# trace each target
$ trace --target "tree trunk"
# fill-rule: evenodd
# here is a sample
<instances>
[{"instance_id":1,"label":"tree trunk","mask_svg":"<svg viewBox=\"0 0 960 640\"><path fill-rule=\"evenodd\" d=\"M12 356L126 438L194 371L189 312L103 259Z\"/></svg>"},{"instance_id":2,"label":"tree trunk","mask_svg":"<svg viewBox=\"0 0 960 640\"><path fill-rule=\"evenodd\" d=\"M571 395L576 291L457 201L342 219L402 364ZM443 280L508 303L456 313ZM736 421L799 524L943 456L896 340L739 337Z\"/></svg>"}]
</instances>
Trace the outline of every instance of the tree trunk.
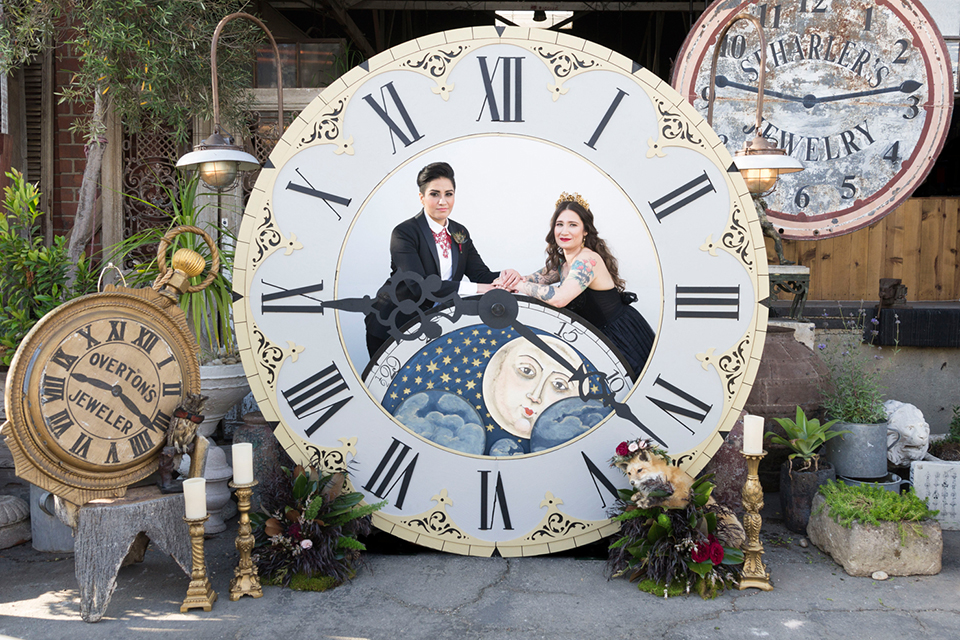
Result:
<instances>
[{"instance_id":1,"label":"tree trunk","mask_svg":"<svg viewBox=\"0 0 960 640\"><path fill-rule=\"evenodd\" d=\"M107 101L99 91L95 95L93 111L90 116L92 121L89 130L94 132L87 146L87 154L86 163L79 193L77 209L68 244L68 255L71 266L69 282L72 286L75 279L75 266L86 244L94 234L95 209L104 153L107 141L104 136L107 107Z\"/></svg>"}]
</instances>

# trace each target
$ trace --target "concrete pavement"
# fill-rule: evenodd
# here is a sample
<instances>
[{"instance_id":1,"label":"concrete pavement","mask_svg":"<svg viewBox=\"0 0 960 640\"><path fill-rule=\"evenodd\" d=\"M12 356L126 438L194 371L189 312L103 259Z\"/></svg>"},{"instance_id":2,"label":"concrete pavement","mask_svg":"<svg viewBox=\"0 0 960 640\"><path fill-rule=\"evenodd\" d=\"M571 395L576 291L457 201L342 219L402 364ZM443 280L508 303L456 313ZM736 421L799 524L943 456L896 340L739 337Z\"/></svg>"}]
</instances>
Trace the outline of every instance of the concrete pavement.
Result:
<instances>
[{"instance_id":1,"label":"concrete pavement","mask_svg":"<svg viewBox=\"0 0 960 640\"><path fill-rule=\"evenodd\" d=\"M123 638L255 639L298 638L325 640L402 638L520 640L547 638L554 640L668 638L858 638L955 638L960 636L960 532L944 532L943 570L936 576L900 577L881 582L848 576L832 560L813 547L801 548L798 536L781 527L776 514L777 495L768 495L762 536L774 591L729 591L709 602L694 596L666 600L643 593L625 579L607 581L599 545L567 555L514 559L459 557L394 543L388 536L375 536L367 565L352 582L327 593L307 593L266 586L263 598L230 602L227 594L237 556L233 544L235 518L228 531L206 542L209 575L219 598L211 612L178 613L189 581L172 559L152 549L143 563L122 569L106 615L98 624L83 623L79 615L79 599L72 555L38 553L28 545L0 551L0 637L28 640Z\"/></svg>"}]
</instances>

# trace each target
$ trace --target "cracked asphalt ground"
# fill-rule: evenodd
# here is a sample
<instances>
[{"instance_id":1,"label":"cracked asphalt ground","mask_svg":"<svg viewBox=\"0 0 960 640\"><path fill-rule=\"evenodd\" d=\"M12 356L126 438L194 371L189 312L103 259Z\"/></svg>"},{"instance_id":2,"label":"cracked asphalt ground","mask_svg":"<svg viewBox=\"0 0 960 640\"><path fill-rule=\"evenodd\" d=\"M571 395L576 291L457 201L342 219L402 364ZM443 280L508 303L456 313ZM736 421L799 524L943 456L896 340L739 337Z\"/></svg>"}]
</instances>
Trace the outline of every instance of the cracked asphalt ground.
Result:
<instances>
[{"instance_id":1,"label":"cracked asphalt ground","mask_svg":"<svg viewBox=\"0 0 960 640\"><path fill-rule=\"evenodd\" d=\"M263 598L229 602L228 589L236 562L234 518L228 531L206 542L208 572L219 597L211 612L178 612L189 581L172 559L153 549L143 563L123 568L105 616L98 624L82 623L72 555L37 553L28 545L0 551L0 637L28 640L124 638L131 639L310 638L320 640L452 638L580 640L662 638L858 638L957 638L960 630L960 531L944 532L943 570L936 576L897 577L883 582L851 577L812 545L802 549L799 536L783 529L770 505L778 504L776 495L767 495L762 537L774 591L729 591L708 602L696 596L664 599L640 592L625 579L606 580L603 548L597 545L566 554L517 559L460 557L412 547L382 534L373 537L366 567L352 582L327 593L300 592L265 586Z\"/></svg>"}]
</instances>

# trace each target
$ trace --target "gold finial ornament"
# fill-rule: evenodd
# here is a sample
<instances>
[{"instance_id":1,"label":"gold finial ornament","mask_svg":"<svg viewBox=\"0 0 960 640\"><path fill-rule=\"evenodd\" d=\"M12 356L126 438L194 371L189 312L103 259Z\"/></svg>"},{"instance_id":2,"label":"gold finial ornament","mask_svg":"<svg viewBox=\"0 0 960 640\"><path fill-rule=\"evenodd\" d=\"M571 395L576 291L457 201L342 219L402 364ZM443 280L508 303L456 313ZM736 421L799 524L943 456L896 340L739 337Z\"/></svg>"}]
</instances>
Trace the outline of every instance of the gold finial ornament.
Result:
<instances>
[{"instance_id":1,"label":"gold finial ornament","mask_svg":"<svg viewBox=\"0 0 960 640\"><path fill-rule=\"evenodd\" d=\"M174 253L171 262L173 269L184 272L186 276L191 278L200 275L206 265L204 258L194 250L186 248L181 248Z\"/></svg>"},{"instance_id":2,"label":"gold finial ornament","mask_svg":"<svg viewBox=\"0 0 960 640\"><path fill-rule=\"evenodd\" d=\"M588 203L579 193L573 192L575 193L562 192L556 203L555 207L559 207L563 202L574 202L578 204L588 211L591 210Z\"/></svg>"}]
</instances>

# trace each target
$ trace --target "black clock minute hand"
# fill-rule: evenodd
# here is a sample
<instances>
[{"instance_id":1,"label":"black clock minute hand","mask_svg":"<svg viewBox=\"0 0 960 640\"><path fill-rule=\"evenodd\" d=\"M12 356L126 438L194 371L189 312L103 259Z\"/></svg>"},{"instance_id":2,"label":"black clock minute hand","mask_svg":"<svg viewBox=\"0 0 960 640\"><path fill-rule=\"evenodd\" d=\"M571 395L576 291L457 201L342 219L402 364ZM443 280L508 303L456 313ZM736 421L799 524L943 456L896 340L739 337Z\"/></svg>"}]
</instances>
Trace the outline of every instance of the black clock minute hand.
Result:
<instances>
[{"instance_id":1,"label":"black clock minute hand","mask_svg":"<svg viewBox=\"0 0 960 640\"><path fill-rule=\"evenodd\" d=\"M724 76L717 76L715 81L718 88L730 87L754 93L758 91L757 87L736 82L730 80ZM794 96L770 90L764 89L764 97L768 96L790 101L805 103L806 98ZM709 92L709 86L704 90Z\"/></svg>"},{"instance_id":2,"label":"black clock minute hand","mask_svg":"<svg viewBox=\"0 0 960 640\"><path fill-rule=\"evenodd\" d=\"M99 389L110 391L114 397L119 397L122 403L132 412L136 415L142 425L146 428L155 431L155 427L151 419L142 413L140 409L135 402L122 393L122 388L118 385L114 385L96 378L91 377L81 373L73 372L71 377L82 383L88 384Z\"/></svg>"},{"instance_id":3,"label":"black clock minute hand","mask_svg":"<svg viewBox=\"0 0 960 640\"><path fill-rule=\"evenodd\" d=\"M913 80L907 80L899 85L880 89L827 96L821 98L817 98L817 103L821 103L844 100L886 93L890 93L899 92L907 94L913 93L923 85L921 83Z\"/></svg>"},{"instance_id":4,"label":"black clock minute hand","mask_svg":"<svg viewBox=\"0 0 960 640\"><path fill-rule=\"evenodd\" d=\"M504 290L494 289L482 295L477 305L477 314L484 323L492 328L503 328L510 326L519 334L567 369L571 374L571 382L578 382L580 397L585 400L590 399L600 400L604 406L612 408L618 416L631 422L652 438L665 447L668 445L637 418L628 405L617 401L606 380L606 374L601 372L588 372L584 363L577 367L568 361L551 347L537 334L518 319L519 306L515 297ZM589 392L590 378L599 378L599 392ZM467 315L467 309L462 311Z\"/></svg>"}]
</instances>

